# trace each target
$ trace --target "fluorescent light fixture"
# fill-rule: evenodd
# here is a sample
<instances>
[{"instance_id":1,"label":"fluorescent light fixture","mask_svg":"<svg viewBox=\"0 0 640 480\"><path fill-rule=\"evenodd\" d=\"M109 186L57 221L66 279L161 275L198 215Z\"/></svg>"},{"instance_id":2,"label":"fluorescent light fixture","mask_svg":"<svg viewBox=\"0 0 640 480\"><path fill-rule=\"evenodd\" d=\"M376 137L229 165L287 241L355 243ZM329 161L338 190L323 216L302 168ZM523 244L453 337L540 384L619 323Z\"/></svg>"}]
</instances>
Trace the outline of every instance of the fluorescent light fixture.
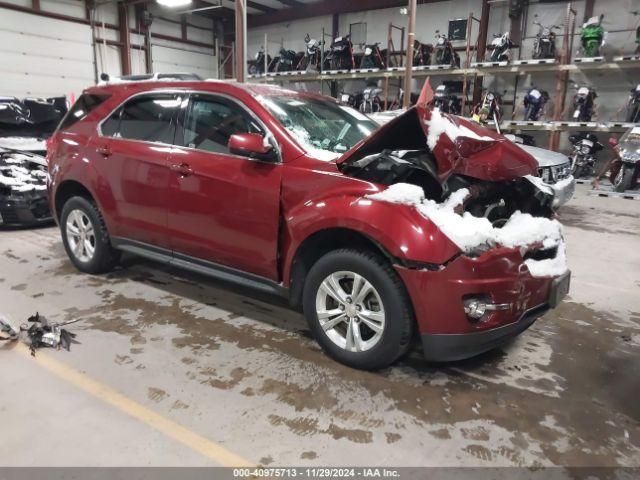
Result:
<instances>
[{"instance_id":1,"label":"fluorescent light fixture","mask_svg":"<svg viewBox=\"0 0 640 480\"><path fill-rule=\"evenodd\" d=\"M175 8L180 7L191 4L191 0L157 0L157 3L163 6L171 8Z\"/></svg>"}]
</instances>

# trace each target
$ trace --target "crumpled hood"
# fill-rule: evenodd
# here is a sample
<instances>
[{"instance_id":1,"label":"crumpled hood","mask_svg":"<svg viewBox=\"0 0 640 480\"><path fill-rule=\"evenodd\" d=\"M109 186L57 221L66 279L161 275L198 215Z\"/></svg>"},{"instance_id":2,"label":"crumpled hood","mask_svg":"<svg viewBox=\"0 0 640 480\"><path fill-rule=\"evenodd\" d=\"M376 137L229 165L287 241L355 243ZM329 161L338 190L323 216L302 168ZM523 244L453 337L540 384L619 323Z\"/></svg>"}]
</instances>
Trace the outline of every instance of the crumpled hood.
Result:
<instances>
[{"instance_id":1,"label":"crumpled hood","mask_svg":"<svg viewBox=\"0 0 640 480\"><path fill-rule=\"evenodd\" d=\"M502 181L515 179L527 175L536 175L538 166L536 160L526 152L502 136L471 121L457 116L442 113L437 109L416 106L409 109L377 130L352 148L337 160L338 165L356 161L366 156L386 150L421 150L427 148L432 152L437 162L438 175L442 180L454 173L489 181Z\"/></svg>"}]
</instances>

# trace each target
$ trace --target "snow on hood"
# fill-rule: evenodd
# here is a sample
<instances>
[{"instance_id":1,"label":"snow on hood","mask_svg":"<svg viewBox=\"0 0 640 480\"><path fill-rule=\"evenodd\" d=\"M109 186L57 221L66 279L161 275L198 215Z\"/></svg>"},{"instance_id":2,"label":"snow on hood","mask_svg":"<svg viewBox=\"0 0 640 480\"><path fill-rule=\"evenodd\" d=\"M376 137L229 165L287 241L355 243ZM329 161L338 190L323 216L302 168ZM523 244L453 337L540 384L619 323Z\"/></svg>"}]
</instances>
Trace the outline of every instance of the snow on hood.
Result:
<instances>
[{"instance_id":1,"label":"snow on hood","mask_svg":"<svg viewBox=\"0 0 640 480\"><path fill-rule=\"evenodd\" d=\"M565 253L561 224L557 221L516 211L502 228L495 228L487 218L474 216L465 211L462 215L455 212L456 207L460 206L469 194L467 188L454 191L442 204L425 198L422 188L411 184L399 183L389 186L386 190L366 196L370 199L414 206L419 213L431 221L466 254L496 246L513 247L526 247L539 244L545 249L557 248L556 257L552 259L538 260L529 259L524 261L533 276L554 276L562 274L568 270Z\"/></svg>"},{"instance_id":2,"label":"snow on hood","mask_svg":"<svg viewBox=\"0 0 640 480\"><path fill-rule=\"evenodd\" d=\"M41 157L29 154L5 151L0 150L0 185L8 187L15 192L41 191L46 190L46 182L47 176L46 161Z\"/></svg>"},{"instance_id":3,"label":"snow on hood","mask_svg":"<svg viewBox=\"0 0 640 480\"><path fill-rule=\"evenodd\" d=\"M44 140L40 140L36 138L32 137L0 137L0 147L2 147L16 150L31 151L46 151L46 144Z\"/></svg>"},{"instance_id":4,"label":"snow on hood","mask_svg":"<svg viewBox=\"0 0 640 480\"><path fill-rule=\"evenodd\" d=\"M460 137L465 137L477 140L490 142L497 139L489 136L480 135L461 123L455 123L447 116L443 116L438 108L434 108L431 112L431 116L429 120L423 120L429 126L428 130L427 143L428 147L433 151L443 134L447 136L450 141L454 142Z\"/></svg>"}]
</instances>

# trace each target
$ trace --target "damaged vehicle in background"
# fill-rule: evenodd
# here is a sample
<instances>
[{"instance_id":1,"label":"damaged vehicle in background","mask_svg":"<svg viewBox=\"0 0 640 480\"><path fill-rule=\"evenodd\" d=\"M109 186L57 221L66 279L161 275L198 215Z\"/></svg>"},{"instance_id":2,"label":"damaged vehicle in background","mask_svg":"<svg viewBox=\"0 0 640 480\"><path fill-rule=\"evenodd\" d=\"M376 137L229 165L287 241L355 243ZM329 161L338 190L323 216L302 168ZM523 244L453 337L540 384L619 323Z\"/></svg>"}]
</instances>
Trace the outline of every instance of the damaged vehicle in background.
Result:
<instances>
[{"instance_id":1,"label":"damaged vehicle in background","mask_svg":"<svg viewBox=\"0 0 640 480\"><path fill-rule=\"evenodd\" d=\"M66 100L63 96L45 99L31 98L19 99L12 97L0 97L0 225L27 226L50 222L52 218L49 210L46 186L47 163L44 156L46 152L46 140L53 132L67 111Z\"/></svg>"},{"instance_id":2,"label":"damaged vehicle in background","mask_svg":"<svg viewBox=\"0 0 640 480\"><path fill-rule=\"evenodd\" d=\"M552 218L554 197L537 176L538 165L531 156L501 136L463 119L418 105L379 128L368 117L329 98L270 86L212 82L146 83L89 88L82 96L98 99L80 115L74 107L53 136L49 156L51 205L69 258L80 271L95 274L111 270L124 250L181 268L287 296L294 307L301 308L317 341L330 356L354 368L377 369L391 364L408 350L414 339L421 339L426 359L437 361L461 360L491 349L520 334L568 293L570 277L560 223Z\"/></svg>"}]
</instances>

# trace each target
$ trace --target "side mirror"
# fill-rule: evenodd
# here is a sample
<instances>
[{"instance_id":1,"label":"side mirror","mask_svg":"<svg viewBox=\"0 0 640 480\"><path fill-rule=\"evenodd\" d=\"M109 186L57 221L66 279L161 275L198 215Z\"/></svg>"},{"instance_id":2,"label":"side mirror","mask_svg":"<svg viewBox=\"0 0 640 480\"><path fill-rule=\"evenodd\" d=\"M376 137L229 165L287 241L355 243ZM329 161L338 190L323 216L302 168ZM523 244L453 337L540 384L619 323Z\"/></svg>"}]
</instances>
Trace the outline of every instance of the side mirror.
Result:
<instances>
[{"instance_id":1,"label":"side mirror","mask_svg":"<svg viewBox=\"0 0 640 480\"><path fill-rule=\"evenodd\" d=\"M230 137L228 143L229 152L232 154L267 161L274 162L278 159L276 153L272 145L268 143L265 137L257 133L238 133L240 134L235 134Z\"/></svg>"}]
</instances>

